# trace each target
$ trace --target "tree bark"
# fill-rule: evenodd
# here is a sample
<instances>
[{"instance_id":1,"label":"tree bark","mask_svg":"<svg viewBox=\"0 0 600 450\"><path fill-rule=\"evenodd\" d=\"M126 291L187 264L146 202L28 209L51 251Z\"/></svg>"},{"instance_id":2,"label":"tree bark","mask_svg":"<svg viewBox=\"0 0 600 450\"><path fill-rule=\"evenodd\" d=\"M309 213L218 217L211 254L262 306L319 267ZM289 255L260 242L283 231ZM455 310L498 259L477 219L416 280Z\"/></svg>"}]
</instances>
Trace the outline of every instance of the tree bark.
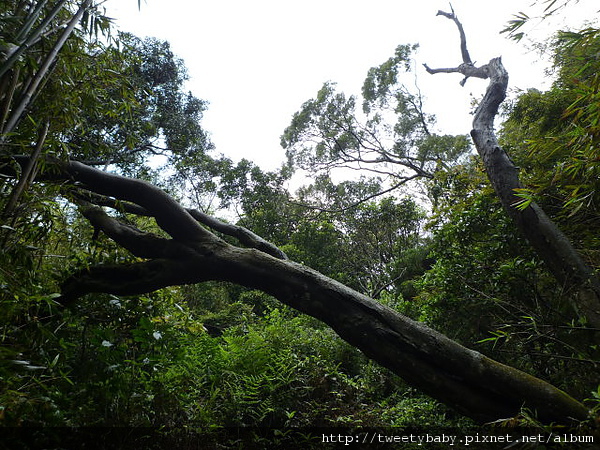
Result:
<instances>
[{"instance_id":1,"label":"tree bark","mask_svg":"<svg viewBox=\"0 0 600 450\"><path fill-rule=\"evenodd\" d=\"M438 14L453 20L458 27L461 39L461 52L464 63L453 69L431 69L425 64L428 73L461 73L467 77L490 78L490 82L483 98L475 113L471 135L477 150L482 159L489 179L506 212L557 280L567 289L570 303L581 319L600 330L600 280L595 274L592 268L586 263L567 237L545 213L540 206L533 202L525 209L521 210L515 206L521 199L515 195L524 186L520 183L518 170L504 150L498 144L493 125L499 106L505 98L508 82L508 74L503 66L500 58L494 58L487 64L478 68L473 66L466 47L466 40L462 26L454 14L439 11Z\"/></svg>"},{"instance_id":2,"label":"tree bark","mask_svg":"<svg viewBox=\"0 0 600 450\"><path fill-rule=\"evenodd\" d=\"M586 419L589 413L584 406L556 387L516 369L502 364L464 347L435 331L307 267L266 253L255 248L240 248L227 243L202 226L190 213L161 190L145 182L103 172L76 162L57 162L44 174L40 174L38 180L68 181L98 194L131 203L156 218L157 223L172 237L167 238L147 233L120 222L89 202L81 202L81 211L95 228L99 228L118 244L145 261L131 264L93 267L80 272L65 281L59 301L68 304L89 293L100 292L122 295L142 294L167 286L196 283L211 280L222 280L261 290L277 298L282 302L329 325L346 341L426 393L481 423L514 416L524 407L537 412L541 421L567 424ZM18 158L20 164L26 164L27 158Z\"/></svg>"},{"instance_id":3,"label":"tree bark","mask_svg":"<svg viewBox=\"0 0 600 450\"><path fill-rule=\"evenodd\" d=\"M518 169L498 143L493 128L493 122L500 104L505 98L508 79L508 75L499 58L494 58L487 65L491 80L486 93L475 114L471 135L484 164L489 179L505 210L547 266L556 279L569 289L571 302L576 311L594 327L600 329L600 281L591 268L583 259L566 236L545 213L540 206L533 202L525 209L521 210L515 206L521 200L515 194L523 187L519 180Z\"/></svg>"}]
</instances>

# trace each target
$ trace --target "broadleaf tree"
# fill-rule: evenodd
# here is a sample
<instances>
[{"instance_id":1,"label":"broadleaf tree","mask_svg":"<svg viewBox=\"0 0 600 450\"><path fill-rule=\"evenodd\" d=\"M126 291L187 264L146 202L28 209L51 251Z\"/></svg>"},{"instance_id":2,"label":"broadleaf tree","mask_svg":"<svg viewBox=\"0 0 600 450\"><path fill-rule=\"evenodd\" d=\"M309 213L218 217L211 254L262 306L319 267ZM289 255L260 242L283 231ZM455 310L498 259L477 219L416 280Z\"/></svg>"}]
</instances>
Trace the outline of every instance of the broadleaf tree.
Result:
<instances>
[{"instance_id":1,"label":"broadleaf tree","mask_svg":"<svg viewBox=\"0 0 600 450\"><path fill-rule=\"evenodd\" d=\"M422 95L418 89L408 89L405 79L412 66L412 55L418 46L412 45L399 45L396 50L395 55L379 66L370 69L362 89L362 111L357 110L357 97L337 92L334 83L325 83L315 98L304 103L300 111L294 114L290 126L285 130L281 141L291 165L306 170L311 173L327 174L336 169L358 170L386 180L381 195L394 190L416 179L431 179L436 170L452 164L469 150L470 146L466 136L439 135L433 131L435 118L424 111Z\"/></svg>"},{"instance_id":2,"label":"broadleaf tree","mask_svg":"<svg viewBox=\"0 0 600 450\"><path fill-rule=\"evenodd\" d=\"M102 233L130 255L104 263L83 265L62 282L59 294L51 297L57 305L74 306L83 296L104 293L123 296L143 294L171 286L199 283L211 280L227 281L268 293L282 302L327 324L348 342L416 387L478 421L490 421L517 415L523 407L534 410L541 421L569 424L588 419L589 410L569 395L546 382L464 347L432 329L310 268L289 260L284 252L245 228L220 221L196 209L184 207L171 195L149 182L93 167L73 158L33 155L41 164L35 180L52 188L52 199L58 193L73 205L95 230L94 234ZM387 157L399 159L398 165L414 172L408 176L402 171L384 172L402 183L416 176L429 176L438 163L429 150L419 153L416 144L428 141L427 120L416 108L420 102L397 90L401 111L408 115L410 120L400 120L398 128L406 139L395 151L375 146L375 164L388 164ZM322 145L316 157L325 156L325 164L331 162L330 156L350 155L350 162L357 162L365 148L362 144L375 138L371 126L380 119L373 116L366 126L357 126L351 115L353 103L327 90L316 106L328 113L323 119L342 124L330 135L323 135L317 119L317 138ZM18 137L20 122L13 133L5 135L2 172L9 180L19 177L32 161L32 156L9 152L11 139ZM466 149L466 140L459 139L457 148ZM238 239L236 246L220 236ZM312 109L307 123L314 125ZM496 90L497 85L492 83L488 92ZM450 154L459 154L450 147ZM2 230L13 231L8 225ZM332 138L333 144L323 141Z\"/></svg>"}]
</instances>

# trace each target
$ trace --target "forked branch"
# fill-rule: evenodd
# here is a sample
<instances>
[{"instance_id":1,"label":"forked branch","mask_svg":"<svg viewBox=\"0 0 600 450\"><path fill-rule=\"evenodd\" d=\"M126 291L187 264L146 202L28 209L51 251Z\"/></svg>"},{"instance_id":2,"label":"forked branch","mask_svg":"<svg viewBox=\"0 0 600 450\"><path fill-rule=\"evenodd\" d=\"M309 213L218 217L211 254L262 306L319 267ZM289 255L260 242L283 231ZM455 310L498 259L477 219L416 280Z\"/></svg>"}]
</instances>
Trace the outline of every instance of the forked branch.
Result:
<instances>
[{"instance_id":1,"label":"forked branch","mask_svg":"<svg viewBox=\"0 0 600 450\"><path fill-rule=\"evenodd\" d=\"M470 76L490 79L487 90L475 113L471 134L477 150L483 161L487 175L498 197L507 213L558 282L570 289L568 299L576 313L594 327L600 329L600 279L573 246L569 239L544 212L540 206L533 202L524 211L515 207L519 200L516 194L523 187L519 178L519 172L506 152L499 146L494 130L494 122L500 104L505 100L508 83L508 74L504 67L500 58L494 58L484 66L476 68L470 64L463 29L454 13L437 13L453 20L459 29L461 36L461 47L464 63L457 68L432 70L426 67L430 73L443 73L462 72L466 77L461 84Z\"/></svg>"},{"instance_id":2,"label":"forked branch","mask_svg":"<svg viewBox=\"0 0 600 450\"><path fill-rule=\"evenodd\" d=\"M266 292L293 308L317 318L332 327L343 339L361 350L368 356L425 392L479 421L486 422L517 415L522 407L536 410L541 421L568 424L588 418L587 408L550 384L492 360L477 352L464 347L435 331L305 266L275 257L259 250L232 246L201 226L192 214L158 188L147 183L96 170L77 163L61 162L37 178L69 184L74 188L82 187L103 197L111 196L126 204L135 204L138 212L146 210L173 239L162 238L123 224L89 202L81 205L82 211L94 226L100 228L118 244L130 250L138 259L126 264L93 266L79 271L63 283L60 302L73 302L86 294L99 292L120 295L133 295L146 293L168 286L196 283L210 280L230 282Z\"/></svg>"},{"instance_id":3,"label":"forked branch","mask_svg":"<svg viewBox=\"0 0 600 450\"><path fill-rule=\"evenodd\" d=\"M463 26L453 11L449 13L439 10L436 15L440 15L452 20L457 26L460 36L460 48L463 63L458 66L453 68L442 68L432 69L427 64L423 64L428 73L432 74L441 73L460 73L466 77L459 83L463 87L468 78L472 77L485 79L489 77L489 71L487 65L476 67L472 61L466 45L466 37Z\"/></svg>"},{"instance_id":4,"label":"forked branch","mask_svg":"<svg viewBox=\"0 0 600 450\"><path fill-rule=\"evenodd\" d=\"M251 248L255 248L279 259L287 259L287 255L280 249L277 246L244 227L237 225L225 222L196 209L186 208L185 210L195 219L200 223L214 230L225 235L236 238L241 244ZM153 215L149 210L135 203L125 201L121 201L114 198L96 194L89 191L74 190L71 194L78 201L82 201L91 203L95 205L109 207L119 211L141 216L152 217Z\"/></svg>"}]
</instances>

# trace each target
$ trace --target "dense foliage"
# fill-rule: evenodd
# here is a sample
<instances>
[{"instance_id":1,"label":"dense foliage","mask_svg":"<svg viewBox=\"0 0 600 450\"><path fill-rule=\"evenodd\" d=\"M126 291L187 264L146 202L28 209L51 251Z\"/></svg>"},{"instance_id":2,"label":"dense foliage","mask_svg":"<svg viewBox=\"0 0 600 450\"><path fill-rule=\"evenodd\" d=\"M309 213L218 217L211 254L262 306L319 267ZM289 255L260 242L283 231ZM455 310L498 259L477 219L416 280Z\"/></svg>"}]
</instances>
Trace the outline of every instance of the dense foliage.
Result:
<instances>
[{"instance_id":1,"label":"dense foliage","mask_svg":"<svg viewBox=\"0 0 600 450\"><path fill-rule=\"evenodd\" d=\"M89 225L71 204L76 196L68 187L34 181L50 158L77 159L157 183L194 208L237 211L239 223L280 247L293 260L309 266L485 354L555 384L597 410L600 404L598 332L566 306L566 295L504 213L465 137L432 133L434 120L422 110L421 97L406 90L401 77L412 70L410 59L415 46L399 46L393 58L369 71L363 90L363 114L354 110L358 98L346 96L327 83L293 118L282 139L290 162L278 172L266 173L246 160L237 163L216 154L200 122L206 103L183 90L186 69L165 42L122 34L99 40L98 32L109 32L110 24L90 2L55 2L13 1L0 6L0 112L2 165L11 164L10 155L29 154L35 164L17 180L0 178L2 222L0 235L0 426L157 426L199 428L266 426L281 429L304 426L369 426L470 427L471 423L372 362L319 322L282 305L264 293L221 282L172 287L139 297L92 294L68 309L57 302L60 282L75 271L100 262L122 262L136 258ZM519 167L527 188L520 192L523 208L535 197L595 269L600 266L598 175L600 36L596 28L576 33L560 33L553 45L555 80L550 90L522 92L508 105L499 138ZM331 169L368 164L372 173L362 179L332 182ZM294 193L286 192L285 183L299 168L315 172L313 182ZM58 49L61 24L74 18L83 7L83 20ZM161 231L151 220L115 213L134 225ZM535 411L523 411L519 423L534 424ZM50 57L51 72L43 67Z\"/></svg>"}]
</instances>

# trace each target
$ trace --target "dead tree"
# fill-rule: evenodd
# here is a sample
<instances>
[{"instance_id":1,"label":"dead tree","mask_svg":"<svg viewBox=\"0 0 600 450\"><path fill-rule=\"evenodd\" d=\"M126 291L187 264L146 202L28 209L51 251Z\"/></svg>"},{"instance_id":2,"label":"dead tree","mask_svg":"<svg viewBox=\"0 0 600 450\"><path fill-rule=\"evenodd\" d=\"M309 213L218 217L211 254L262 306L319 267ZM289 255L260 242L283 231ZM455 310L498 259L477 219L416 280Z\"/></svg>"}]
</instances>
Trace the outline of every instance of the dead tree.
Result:
<instances>
[{"instance_id":1,"label":"dead tree","mask_svg":"<svg viewBox=\"0 0 600 450\"><path fill-rule=\"evenodd\" d=\"M436 15L441 15L454 21L459 31L460 37L460 47L463 63L454 68L444 68L432 69L426 63L424 66L428 73L432 74L441 73L461 73L466 77L459 83L463 87L469 77L473 77L485 79L489 77L488 65L485 65L477 68L472 61L467 48L466 41L466 37L463 26L454 13L454 10L450 13L439 10Z\"/></svg>"},{"instance_id":2,"label":"dead tree","mask_svg":"<svg viewBox=\"0 0 600 450\"><path fill-rule=\"evenodd\" d=\"M475 113L471 135L477 150L482 159L489 179L505 210L553 275L567 290L569 301L575 311L593 327L600 329L600 280L574 247L567 237L545 213L539 205L533 202L526 208L522 210L516 207L521 199L516 194L523 187L519 179L519 171L505 151L498 144L493 125L499 106L505 98L508 82L508 74L504 67L500 58L493 58L489 63L479 67L475 67L467 50L465 32L453 10L450 14L439 10L437 14L452 20L457 26L460 36L460 45L463 63L454 68L432 69L425 64L426 69L430 74L443 73L460 73L466 77L460 82L462 86L469 77L490 79L489 85L485 94Z\"/></svg>"}]
</instances>

